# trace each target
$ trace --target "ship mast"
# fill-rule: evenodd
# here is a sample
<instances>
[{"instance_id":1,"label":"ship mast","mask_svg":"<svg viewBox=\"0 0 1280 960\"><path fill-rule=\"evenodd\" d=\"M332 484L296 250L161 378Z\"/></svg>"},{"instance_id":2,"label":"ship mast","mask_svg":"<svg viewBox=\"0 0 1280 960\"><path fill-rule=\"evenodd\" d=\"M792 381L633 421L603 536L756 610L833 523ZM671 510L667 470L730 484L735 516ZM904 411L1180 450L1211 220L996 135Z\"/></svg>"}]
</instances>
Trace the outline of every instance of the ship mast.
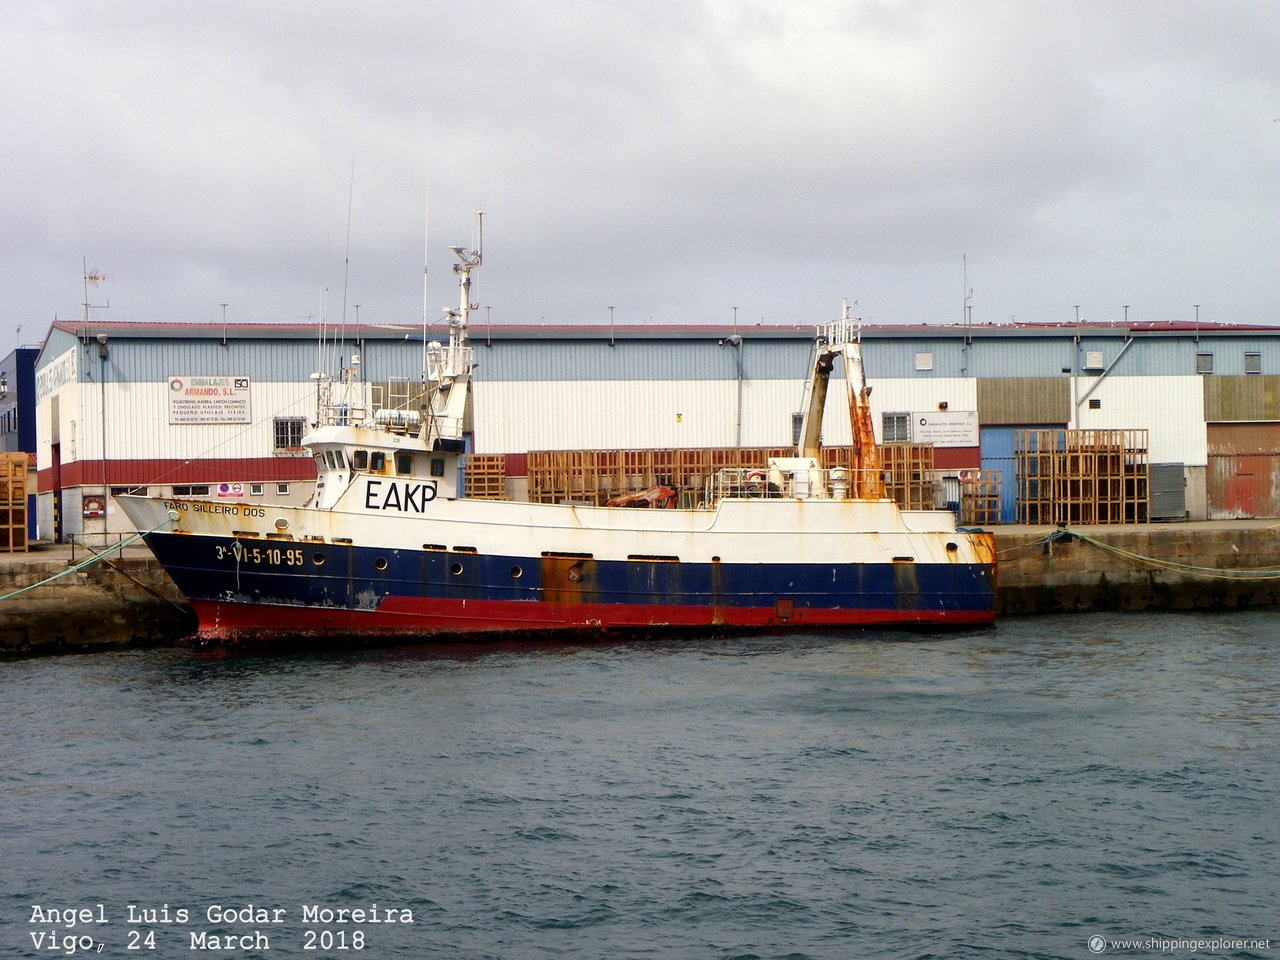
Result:
<instances>
[{"instance_id":1,"label":"ship mast","mask_svg":"<svg viewBox=\"0 0 1280 960\"><path fill-rule=\"evenodd\" d=\"M477 244L475 250L469 251L460 246L449 247L459 260L453 266L453 272L459 276L460 298L459 309L446 311L449 318L451 352L457 348L466 346L470 312L479 309L478 303L472 303L470 299L471 271L481 265L483 246L483 210L477 213Z\"/></svg>"},{"instance_id":2,"label":"ship mast","mask_svg":"<svg viewBox=\"0 0 1280 960\"><path fill-rule=\"evenodd\" d=\"M457 309L445 309L449 327L449 339L447 347L435 341L427 345L429 391L424 404L423 414L430 427L430 441L432 449L461 453L465 444L464 435L473 353L468 341L469 314L480 307L471 301L471 272L482 264L482 235L483 213L479 213L476 250L468 250L461 246L450 247L457 259L452 270L459 278L459 303Z\"/></svg>"}]
</instances>

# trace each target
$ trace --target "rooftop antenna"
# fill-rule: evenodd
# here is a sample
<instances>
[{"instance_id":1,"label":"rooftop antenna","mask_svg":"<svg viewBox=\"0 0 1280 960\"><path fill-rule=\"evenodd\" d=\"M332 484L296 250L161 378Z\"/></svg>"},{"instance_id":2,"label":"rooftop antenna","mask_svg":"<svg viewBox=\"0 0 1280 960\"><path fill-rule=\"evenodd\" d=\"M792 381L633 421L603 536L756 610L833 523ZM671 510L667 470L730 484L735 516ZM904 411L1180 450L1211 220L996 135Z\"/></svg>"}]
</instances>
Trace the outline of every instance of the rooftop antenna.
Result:
<instances>
[{"instance_id":1,"label":"rooftop antenna","mask_svg":"<svg viewBox=\"0 0 1280 960\"><path fill-rule=\"evenodd\" d=\"M84 292L84 300L82 304L84 312L83 317L87 329L89 318L89 309L109 308L109 301L104 305L94 305L89 302L88 288L91 284L95 289L101 283L111 278L104 274L96 267L91 269L87 267L87 261L82 257Z\"/></svg>"}]
</instances>

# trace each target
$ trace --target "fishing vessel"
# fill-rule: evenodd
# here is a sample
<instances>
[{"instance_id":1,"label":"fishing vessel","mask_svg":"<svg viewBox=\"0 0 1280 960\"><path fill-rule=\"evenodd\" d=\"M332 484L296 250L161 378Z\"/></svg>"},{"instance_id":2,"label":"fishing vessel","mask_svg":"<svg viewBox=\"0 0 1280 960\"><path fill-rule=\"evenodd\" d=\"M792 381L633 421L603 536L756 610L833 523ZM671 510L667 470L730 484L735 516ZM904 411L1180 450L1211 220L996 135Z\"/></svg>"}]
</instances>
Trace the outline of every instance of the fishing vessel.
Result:
<instances>
[{"instance_id":1,"label":"fishing vessel","mask_svg":"<svg viewBox=\"0 0 1280 960\"><path fill-rule=\"evenodd\" d=\"M886 495L874 439L858 326L846 306L839 320L817 327L796 456L717 472L679 508L673 488L659 487L609 506L466 499L460 474L472 385L473 349L468 341L472 272L481 265L481 251L452 246L460 291L458 308L447 311L449 341L425 343L420 391L391 405L378 405L350 375L318 379L316 422L302 441L316 462L317 479L312 499L298 507L123 495L116 498L198 616L195 645L248 653L290 647L396 643L437 638L609 636L895 626L976 626L993 621L996 569L992 534L958 527L951 511L902 509ZM821 419L838 359L847 379L853 442L852 466L823 469L820 456Z\"/></svg>"}]
</instances>

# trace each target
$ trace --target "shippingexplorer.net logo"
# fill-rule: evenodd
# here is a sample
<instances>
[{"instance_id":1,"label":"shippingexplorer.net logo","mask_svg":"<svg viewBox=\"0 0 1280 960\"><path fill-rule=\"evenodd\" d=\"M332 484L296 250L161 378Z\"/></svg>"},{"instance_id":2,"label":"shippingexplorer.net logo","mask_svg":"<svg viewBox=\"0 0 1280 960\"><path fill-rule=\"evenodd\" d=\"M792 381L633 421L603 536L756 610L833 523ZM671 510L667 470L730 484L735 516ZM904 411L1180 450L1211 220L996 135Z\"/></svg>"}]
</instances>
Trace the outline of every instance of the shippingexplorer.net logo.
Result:
<instances>
[{"instance_id":1,"label":"shippingexplorer.net logo","mask_svg":"<svg viewBox=\"0 0 1280 960\"><path fill-rule=\"evenodd\" d=\"M1270 950L1272 941L1268 939L1216 938L1195 939L1183 938L1109 939L1096 935L1090 937L1087 942L1088 950L1094 954L1125 951L1158 951L1162 953L1237 950Z\"/></svg>"}]
</instances>

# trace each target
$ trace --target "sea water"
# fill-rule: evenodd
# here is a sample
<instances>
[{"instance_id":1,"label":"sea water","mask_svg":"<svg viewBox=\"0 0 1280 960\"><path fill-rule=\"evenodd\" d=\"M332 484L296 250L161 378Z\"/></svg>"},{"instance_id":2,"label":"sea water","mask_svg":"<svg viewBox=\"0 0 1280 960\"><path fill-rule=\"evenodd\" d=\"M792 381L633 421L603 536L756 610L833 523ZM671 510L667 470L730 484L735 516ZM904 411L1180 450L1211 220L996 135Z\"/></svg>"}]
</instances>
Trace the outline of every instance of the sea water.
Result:
<instances>
[{"instance_id":1,"label":"sea water","mask_svg":"<svg viewBox=\"0 0 1280 960\"><path fill-rule=\"evenodd\" d=\"M1004 620L996 629L954 634L827 634L600 645L452 646L353 654L208 661L171 648L0 662L0 956L347 958L351 960L614 960L1087 957L1097 955L1280 957L1280 618L1267 610L1209 615L1086 615Z\"/></svg>"}]
</instances>

